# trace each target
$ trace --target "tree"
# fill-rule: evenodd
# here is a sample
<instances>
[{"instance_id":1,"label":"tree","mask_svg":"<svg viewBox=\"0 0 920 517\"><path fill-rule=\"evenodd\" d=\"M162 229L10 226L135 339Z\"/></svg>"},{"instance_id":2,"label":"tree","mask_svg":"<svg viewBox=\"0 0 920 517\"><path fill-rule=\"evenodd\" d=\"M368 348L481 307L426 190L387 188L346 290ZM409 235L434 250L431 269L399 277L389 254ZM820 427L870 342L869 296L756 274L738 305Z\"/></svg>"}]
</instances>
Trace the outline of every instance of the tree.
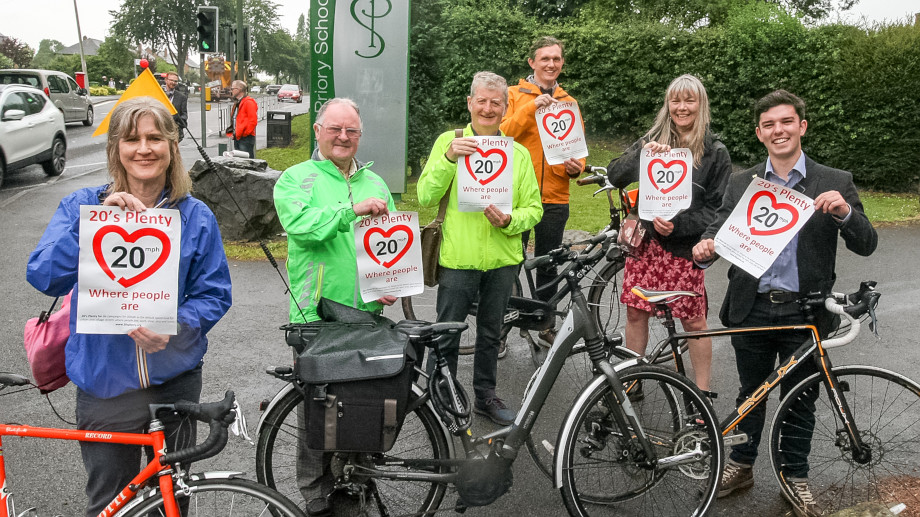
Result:
<instances>
[{"instance_id":1,"label":"tree","mask_svg":"<svg viewBox=\"0 0 920 517\"><path fill-rule=\"evenodd\" d=\"M19 68L26 68L30 63L34 53L33 49L26 44L15 38L5 38L0 41L0 53L10 59L13 63L14 67Z\"/></svg>"},{"instance_id":2,"label":"tree","mask_svg":"<svg viewBox=\"0 0 920 517\"><path fill-rule=\"evenodd\" d=\"M14 66L13 61L4 55L0 54L0 69L9 69L14 68Z\"/></svg>"},{"instance_id":3,"label":"tree","mask_svg":"<svg viewBox=\"0 0 920 517\"><path fill-rule=\"evenodd\" d=\"M57 53L65 47L60 41L51 39L43 39L40 43L39 48L32 60L30 66L31 68L40 69L47 69Z\"/></svg>"},{"instance_id":4,"label":"tree","mask_svg":"<svg viewBox=\"0 0 920 517\"><path fill-rule=\"evenodd\" d=\"M100 46L96 56L87 56L87 73L95 80L100 80L103 76L123 82L129 81L134 75L134 64L135 54L129 47L126 41L116 36L108 36Z\"/></svg>"}]
</instances>

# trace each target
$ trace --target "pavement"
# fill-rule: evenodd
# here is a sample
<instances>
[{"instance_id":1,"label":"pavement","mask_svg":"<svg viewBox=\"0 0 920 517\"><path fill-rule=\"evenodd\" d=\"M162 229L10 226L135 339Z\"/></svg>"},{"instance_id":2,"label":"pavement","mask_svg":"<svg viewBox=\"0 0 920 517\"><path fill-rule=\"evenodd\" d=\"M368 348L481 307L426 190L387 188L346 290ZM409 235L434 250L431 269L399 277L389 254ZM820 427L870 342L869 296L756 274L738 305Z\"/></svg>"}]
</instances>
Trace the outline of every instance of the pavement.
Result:
<instances>
[{"instance_id":1,"label":"pavement","mask_svg":"<svg viewBox=\"0 0 920 517\"><path fill-rule=\"evenodd\" d=\"M283 384L262 372L271 365L291 364L291 354L278 327L286 321L288 297L276 271L266 262L231 262L234 306L209 335L211 345L205 359L203 400L218 400L226 390L233 389L239 397L253 438L257 429L260 402L273 396ZM861 280L876 279L883 294L878 311L882 339L878 341L865 331L856 342L831 353L835 364L868 364L894 370L916 379L920 377L920 319L916 304L920 286L916 254L920 246L920 225L881 227L879 249L871 258L858 257L839 246L837 289L854 291ZM69 175L20 190L13 196L0 198L0 250L0 287L4 291L0 326L0 371L29 374L22 343L22 331L25 321L47 308L52 300L31 288L25 280L25 264L60 199L76 189L105 183L104 170ZM82 490L85 479L77 443L6 437L1 453L8 473L7 488L14 493L21 509L36 506L39 515L81 515L85 501ZM514 467L514 488L491 506L469 509L467 515L496 516L529 514L535 516L566 515L559 494L522 451ZM70 385L50 394L47 400L35 391L0 393L0 421L66 427L53 412L73 421L75 389ZM719 501L711 516L772 517L786 515L790 508L781 498L766 455L755 467L755 487ZM512 333L508 357L499 362L499 394L517 408L533 369L525 342ZM715 340L713 356L713 389L723 395L715 401L716 412L724 416L731 408L737 386L733 353L728 341ZM196 464L192 470L239 470L254 478L255 447L233 436L227 449L216 457ZM710 294L710 325L718 326L716 317L726 284L726 261L719 261L707 273L707 288ZM540 419L551 429L564 412L567 401L558 398ZM421 318L433 318L433 289L418 298L416 309ZM472 356L461 356L461 381L471 390ZM473 423L473 432L481 434L494 428L479 418ZM198 155L188 139L181 144L184 158ZM386 310L387 315L396 320L403 318L397 305ZM208 149L214 155L218 141L209 138ZM450 493L448 503L456 498Z\"/></svg>"}]
</instances>

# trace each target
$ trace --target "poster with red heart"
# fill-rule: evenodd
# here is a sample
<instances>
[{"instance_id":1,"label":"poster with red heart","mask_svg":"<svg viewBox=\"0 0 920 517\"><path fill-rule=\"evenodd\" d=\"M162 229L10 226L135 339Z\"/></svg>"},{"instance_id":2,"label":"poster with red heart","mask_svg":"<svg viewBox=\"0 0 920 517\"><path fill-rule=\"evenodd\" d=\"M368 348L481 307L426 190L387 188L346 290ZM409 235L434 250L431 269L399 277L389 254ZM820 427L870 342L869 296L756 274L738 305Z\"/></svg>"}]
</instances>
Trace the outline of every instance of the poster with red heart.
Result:
<instances>
[{"instance_id":1,"label":"poster with red heart","mask_svg":"<svg viewBox=\"0 0 920 517\"><path fill-rule=\"evenodd\" d=\"M417 212L394 212L378 217L365 217L354 222L354 229L360 292L363 302L373 301L387 295L399 297L419 294L424 291L420 234Z\"/></svg>"},{"instance_id":2,"label":"poster with red heart","mask_svg":"<svg viewBox=\"0 0 920 517\"><path fill-rule=\"evenodd\" d=\"M773 263L792 238L796 235L814 213L814 203L811 198L795 190L755 177L714 239L717 253L758 279Z\"/></svg>"},{"instance_id":3,"label":"poster with red heart","mask_svg":"<svg viewBox=\"0 0 920 517\"><path fill-rule=\"evenodd\" d=\"M460 157L457 163L458 210L462 212L480 212L492 204L507 214L511 214L513 198L513 139L508 137L490 137L476 136L477 148L473 154Z\"/></svg>"},{"instance_id":4,"label":"poster with red heart","mask_svg":"<svg viewBox=\"0 0 920 517\"><path fill-rule=\"evenodd\" d=\"M647 149L642 149L640 159L639 184L639 218L650 221L658 217L669 220L691 205L693 156L689 149L675 148L668 153L655 153Z\"/></svg>"},{"instance_id":5,"label":"poster with red heart","mask_svg":"<svg viewBox=\"0 0 920 517\"><path fill-rule=\"evenodd\" d=\"M160 334L175 335L177 331L178 279L181 223L179 211L172 209L149 209L143 212L125 211L118 207L81 206L78 279L79 283L76 332L88 334L123 334L142 326Z\"/></svg>"},{"instance_id":6,"label":"poster with red heart","mask_svg":"<svg viewBox=\"0 0 920 517\"><path fill-rule=\"evenodd\" d=\"M556 102L545 107L536 109L536 122L545 157L548 163L552 165L563 164L567 158L581 158L589 156L580 111L576 102Z\"/></svg>"}]
</instances>

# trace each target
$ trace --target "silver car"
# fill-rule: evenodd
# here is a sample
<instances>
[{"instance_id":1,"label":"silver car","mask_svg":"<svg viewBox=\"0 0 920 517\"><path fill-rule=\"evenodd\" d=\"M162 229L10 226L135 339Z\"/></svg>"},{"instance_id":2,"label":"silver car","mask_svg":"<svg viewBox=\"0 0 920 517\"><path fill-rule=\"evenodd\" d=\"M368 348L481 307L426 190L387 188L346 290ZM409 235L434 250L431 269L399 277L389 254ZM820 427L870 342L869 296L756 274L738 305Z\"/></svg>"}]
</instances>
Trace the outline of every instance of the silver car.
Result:
<instances>
[{"instance_id":1,"label":"silver car","mask_svg":"<svg viewBox=\"0 0 920 517\"><path fill-rule=\"evenodd\" d=\"M40 89L49 97L53 103L63 113L65 123L74 122L81 122L87 126L92 126L94 119L94 111L86 89L79 87L74 79L62 72L48 70L28 69L5 69L0 71L0 84L20 84Z\"/></svg>"},{"instance_id":2,"label":"silver car","mask_svg":"<svg viewBox=\"0 0 920 517\"><path fill-rule=\"evenodd\" d=\"M48 176L59 176L65 168L67 143L63 115L43 92L31 87L19 85L0 85L0 186L9 171L37 163L41 165Z\"/></svg>"}]
</instances>

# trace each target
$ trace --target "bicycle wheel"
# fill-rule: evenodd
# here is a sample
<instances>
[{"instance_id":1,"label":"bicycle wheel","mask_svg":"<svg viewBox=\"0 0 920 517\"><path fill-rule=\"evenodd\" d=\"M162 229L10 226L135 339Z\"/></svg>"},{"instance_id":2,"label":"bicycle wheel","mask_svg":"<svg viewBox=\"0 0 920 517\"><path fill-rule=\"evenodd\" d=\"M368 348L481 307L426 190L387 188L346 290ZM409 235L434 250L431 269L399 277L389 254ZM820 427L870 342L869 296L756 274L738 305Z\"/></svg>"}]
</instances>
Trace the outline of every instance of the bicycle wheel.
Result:
<instances>
[{"instance_id":1,"label":"bicycle wheel","mask_svg":"<svg viewBox=\"0 0 920 517\"><path fill-rule=\"evenodd\" d=\"M475 344L477 332L476 325L476 313L477 307L475 303L465 321L469 328L460 335L460 345L461 349L472 349ZM405 320L426 320L426 318L419 316L416 311L415 302L413 302L413 297L407 296L401 298L401 306ZM514 326L512 322L507 322L503 324L500 334L500 346L507 346L507 341L509 333ZM434 322L437 314L435 304L435 300L431 299L428 303L424 303L427 313L423 315ZM521 296L521 283L518 277L512 287L512 296ZM422 297L416 296L417 300ZM506 310L506 318L508 313Z\"/></svg>"},{"instance_id":2,"label":"bicycle wheel","mask_svg":"<svg viewBox=\"0 0 920 517\"><path fill-rule=\"evenodd\" d=\"M870 449L871 457L861 463L853 458L854 450L837 414L836 405L823 385L824 378L820 373L811 376L792 389L779 405L772 423L770 449L774 474L787 495L791 494L783 481L785 471L800 471L804 460L812 495L827 515L866 501L889 504L904 503L908 509L920 507L920 456L915 451L920 438L920 384L894 372L874 367L858 366L844 366L831 369L838 380L840 391L851 411L853 422L866 446ZM814 400L815 414L811 418L805 410L809 400ZM801 444L811 434L810 453L807 444L803 453Z\"/></svg>"},{"instance_id":3,"label":"bicycle wheel","mask_svg":"<svg viewBox=\"0 0 920 517\"><path fill-rule=\"evenodd\" d=\"M718 422L711 406L696 386L675 372L657 366L633 366L619 373L624 384L642 382L644 398L632 404L638 419L654 448L658 460L648 463L632 429L621 430L614 420L610 408L617 403L605 380L599 379L586 389L572 409L560 434L562 495L570 516L602 515L654 515L658 517L704 515L714 502L722 465L722 445ZM684 454L686 460L669 466L661 463ZM689 453L697 453L696 459L689 457Z\"/></svg>"},{"instance_id":4,"label":"bicycle wheel","mask_svg":"<svg viewBox=\"0 0 920 517\"><path fill-rule=\"evenodd\" d=\"M626 305L620 302L622 291L625 263L622 259L606 263L590 286L587 297L589 308L603 334L608 335L619 331L621 338L625 339L626 311ZM667 330L656 317L649 317L649 329L648 350L668 337ZM662 354L654 359L653 364L663 364L674 359L667 348ZM682 354L687 351L687 341L682 339L679 343L679 348ZM622 358L629 358L625 355L617 355Z\"/></svg>"},{"instance_id":5,"label":"bicycle wheel","mask_svg":"<svg viewBox=\"0 0 920 517\"><path fill-rule=\"evenodd\" d=\"M292 500L302 501L296 478L297 439L298 433L297 408L303 403L303 396L297 389L291 389L266 415L260 427L256 453L257 480L277 490ZM336 454L333 460L333 471L345 461L359 466L351 477L352 482L363 483L368 479L361 471L361 464L382 470L398 471L411 469L399 464L399 460L418 459L448 459L451 455L446 436L437 418L427 405L421 405L414 411L407 414L396 442L391 450L384 454ZM423 513L437 509L445 493L446 485L442 484L376 478L375 484L382 503L395 515ZM430 468L434 472L441 472L441 468ZM413 467L417 471L424 467Z\"/></svg>"},{"instance_id":6,"label":"bicycle wheel","mask_svg":"<svg viewBox=\"0 0 920 517\"><path fill-rule=\"evenodd\" d=\"M187 507L186 517L208 516L213 517L222 515L231 516L261 516L272 515L276 517L303 517L304 513L290 500L277 492L255 482L243 479L209 479L193 480L188 481L188 492L179 487L175 487L175 497L180 506ZM123 517L156 516L166 516L162 494L158 491L125 512Z\"/></svg>"}]
</instances>

